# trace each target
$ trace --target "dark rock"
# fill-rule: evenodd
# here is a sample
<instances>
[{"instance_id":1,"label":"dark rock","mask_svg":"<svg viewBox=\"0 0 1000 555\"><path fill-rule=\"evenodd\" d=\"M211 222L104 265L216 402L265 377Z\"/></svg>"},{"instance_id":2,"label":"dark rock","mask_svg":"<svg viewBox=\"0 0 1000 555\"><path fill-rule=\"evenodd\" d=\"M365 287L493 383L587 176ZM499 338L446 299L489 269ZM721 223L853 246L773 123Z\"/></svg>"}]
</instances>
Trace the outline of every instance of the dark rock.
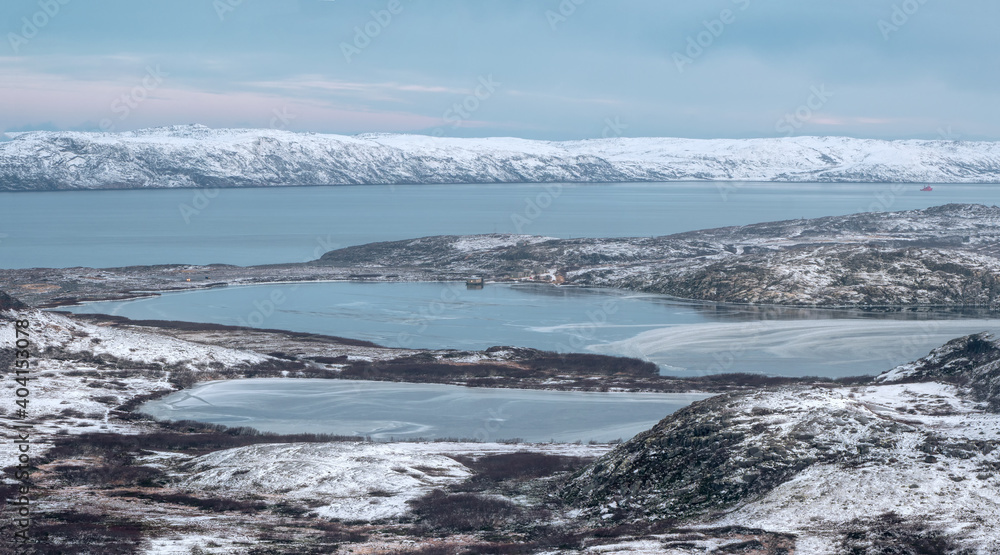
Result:
<instances>
[{"instance_id":1,"label":"dark rock","mask_svg":"<svg viewBox=\"0 0 1000 555\"><path fill-rule=\"evenodd\" d=\"M2 291L0 291L0 311L13 310L23 310L29 308L24 303Z\"/></svg>"},{"instance_id":2,"label":"dark rock","mask_svg":"<svg viewBox=\"0 0 1000 555\"><path fill-rule=\"evenodd\" d=\"M829 463L853 466L869 460L889 458L889 451L879 446L892 444L891 435L896 423L872 419L857 433L872 440L860 449L854 443L830 441L828 445L817 445L812 439L830 428L830 422L850 416L842 409L827 409L824 403L801 404L802 399L812 394L810 388L787 387L772 391L772 402L787 403L789 411L758 411L740 394L722 395L698 402L667 417L650 430L631 439L572 477L562 492L565 499L596 517L631 520L681 519L713 513L761 496L813 464ZM784 426L759 426L771 418L787 422ZM820 399L828 399L823 392L816 392Z\"/></svg>"},{"instance_id":3,"label":"dark rock","mask_svg":"<svg viewBox=\"0 0 1000 555\"><path fill-rule=\"evenodd\" d=\"M961 391L974 400L987 403L988 409L993 412L1000 412L1000 345L987 331L951 340L944 345L933 350L926 356L910 364L885 372L875 380L881 383L903 383L936 382L950 383L959 386Z\"/></svg>"}]
</instances>

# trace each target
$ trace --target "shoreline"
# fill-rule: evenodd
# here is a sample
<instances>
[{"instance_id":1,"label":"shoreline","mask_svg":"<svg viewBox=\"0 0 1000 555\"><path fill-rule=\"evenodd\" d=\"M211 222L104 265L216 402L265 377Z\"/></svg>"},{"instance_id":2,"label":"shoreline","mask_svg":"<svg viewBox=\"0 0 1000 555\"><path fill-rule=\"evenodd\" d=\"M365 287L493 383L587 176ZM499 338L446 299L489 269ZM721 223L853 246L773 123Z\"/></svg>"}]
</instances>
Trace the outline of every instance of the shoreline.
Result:
<instances>
[{"instance_id":1,"label":"shoreline","mask_svg":"<svg viewBox=\"0 0 1000 555\"><path fill-rule=\"evenodd\" d=\"M833 385L868 381L874 376L857 376L841 378L775 376L735 372L686 377L660 374L655 364L626 357L593 353L558 353L528 348L501 346L479 351L386 347L369 341L321 334L275 329L252 328L222 324L161 320L133 320L123 316L99 314L66 314L56 311L44 311L106 328L157 334L182 340L233 348L250 348L259 353L281 354L274 361L284 366L283 374L258 376L288 379L312 378L421 385L449 385L481 389L508 389L586 393L717 394L750 389L764 385L811 384ZM476 362L454 362L455 354L464 354L476 358ZM587 370L589 364L602 369L617 364L618 372ZM225 380L251 378L256 376L226 375ZM202 377L191 384L212 380ZM332 350L341 355L319 354Z\"/></svg>"},{"instance_id":2,"label":"shoreline","mask_svg":"<svg viewBox=\"0 0 1000 555\"><path fill-rule=\"evenodd\" d=\"M461 282L475 275L494 283L549 283L658 295L685 301L767 309L844 309L882 311L953 309L1000 312L1000 257L994 256L1000 241L1000 208L969 204L952 204L920 210L781 221L687 232L658 237L556 239L542 236L504 234L431 236L405 240L371 243L332 250L309 262L246 266L173 264L99 268L41 268L0 270L0 282L10 293L32 306L53 307L98 300L127 300L142 296L226 286L328 282Z\"/></svg>"},{"instance_id":3,"label":"shoreline","mask_svg":"<svg viewBox=\"0 0 1000 555\"><path fill-rule=\"evenodd\" d=\"M522 186L541 187L557 185L577 186L636 185L664 184L707 185L715 183L732 184L732 183L770 185L872 185L876 186L908 184L938 186L958 185L991 186L1000 185L1000 181L899 181L895 180L875 181L834 180L827 181L769 180L762 181L734 179L725 179L720 177L702 180L693 179L673 180L668 179L646 180L587 181L507 182L486 181L482 182L425 182L357 183L252 185L214 185L210 187L196 186L64 188L42 189L0 189L0 193L55 193L85 191L154 191L224 189L228 190L249 189L321 188L374 187L475 186Z\"/></svg>"},{"instance_id":4,"label":"shoreline","mask_svg":"<svg viewBox=\"0 0 1000 555\"><path fill-rule=\"evenodd\" d=\"M475 390L493 392L502 389L520 398L520 394L566 396L563 400L574 399L583 402L618 401L661 402L675 407L674 412L697 402L719 395L719 393L687 391L681 392L609 391L572 391L516 387L500 388L474 387L458 384L436 383L389 382L353 379L336 380L332 390L349 389L358 394L368 392L377 393L384 385L387 390L396 386L413 392L412 386L425 386L419 391L448 392L459 392L463 390ZM485 439L470 438L459 435L449 435L446 431L442 431L439 438L420 436L407 437L406 432L400 432L401 436L389 435L385 432L375 431L366 434L323 431L310 429L309 419L300 419L295 432L282 432L263 429L253 423L263 420L262 425L269 426L272 418L254 418L249 427L266 434L311 433L324 435L347 436L356 435L361 440L377 443L390 442L441 442L456 437L465 442L486 443L493 442L515 444L566 445L571 444L614 445L630 438L626 437L604 441L581 439L561 441L529 441L520 437ZM170 416L175 410L183 412L185 408L160 410L159 415L142 412L141 408L149 403L158 401L166 405L165 397L185 394L194 397L194 391L202 391L207 387L219 386L239 388L256 384L261 387L273 384L277 387L289 380L300 382L307 380L301 387L312 387L312 394L324 389L323 378L293 377L256 377L201 381L188 388L171 392L157 398L145 400L135 407L133 414L149 418L158 423L164 423L169 426L186 421L195 421L214 426L236 427L195 417L177 418ZM391 422L401 421L426 427L430 424L395 419ZM239 394L248 398L253 395L252 390ZM616 427L626 427L635 423L619 423ZM645 425L636 434L650 427ZM653 424L663 417L652 419ZM271 400L281 401L280 397Z\"/></svg>"},{"instance_id":5,"label":"shoreline","mask_svg":"<svg viewBox=\"0 0 1000 555\"><path fill-rule=\"evenodd\" d=\"M849 311L894 313L925 311L983 311L987 314L1000 314L1000 307L993 309L980 305L948 304L944 303L926 304L799 304L761 303L708 300L606 286L570 283L562 284L531 280L488 280L484 285L534 285L560 288L587 289L648 296L654 298L695 305L740 308L781 309L812 309L836 311ZM115 292L96 297L54 300L34 307L41 309L50 310L62 307L77 306L105 302L122 302L161 297L165 295L206 291L210 289L283 285L298 285L318 283L353 283L362 284L385 283L465 283L463 279L444 277L437 279L398 279L385 275L362 279L338 278L329 279L261 280L249 283L237 281L223 282L180 288L164 288L156 290L134 291L130 293ZM95 271L112 271L120 268L94 268ZM0 275L18 270L0 269ZM256 269L268 266L249 266L240 268ZM52 268L54 272L65 270L61 268Z\"/></svg>"}]
</instances>

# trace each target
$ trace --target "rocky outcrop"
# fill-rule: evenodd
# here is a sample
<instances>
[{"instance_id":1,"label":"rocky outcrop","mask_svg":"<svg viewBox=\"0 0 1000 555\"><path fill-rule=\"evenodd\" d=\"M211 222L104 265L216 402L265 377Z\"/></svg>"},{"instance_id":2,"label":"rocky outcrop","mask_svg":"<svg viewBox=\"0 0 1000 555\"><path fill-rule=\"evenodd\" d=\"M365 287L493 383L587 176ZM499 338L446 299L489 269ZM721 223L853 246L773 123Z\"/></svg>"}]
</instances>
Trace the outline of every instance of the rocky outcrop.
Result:
<instances>
[{"instance_id":1,"label":"rocky outcrop","mask_svg":"<svg viewBox=\"0 0 1000 555\"><path fill-rule=\"evenodd\" d=\"M27 308L27 306L19 300L0 290L0 312L14 310L23 310Z\"/></svg>"},{"instance_id":2,"label":"rocky outcrop","mask_svg":"<svg viewBox=\"0 0 1000 555\"><path fill-rule=\"evenodd\" d=\"M895 421L878 419L862 406L831 395L828 389L790 387L759 394L729 394L698 402L667 417L647 432L639 434L574 477L564 492L564 497L601 517L618 520L643 519L682 519L722 511L768 492L810 466L821 463L847 465L889 459L899 431L912 428Z\"/></svg>"},{"instance_id":3,"label":"rocky outcrop","mask_svg":"<svg viewBox=\"0 0 1000 555\"><path fill-rule=\"evenodd\" d=\"M875 379L879 383L909 383L934 381L957 384L972 399L986 404L992 412L1000 413L1000 343L988 333L984 332L955 339L934 350L928 355L916 361L899 366L882 374Z\"/></svg>"}]
</instances>

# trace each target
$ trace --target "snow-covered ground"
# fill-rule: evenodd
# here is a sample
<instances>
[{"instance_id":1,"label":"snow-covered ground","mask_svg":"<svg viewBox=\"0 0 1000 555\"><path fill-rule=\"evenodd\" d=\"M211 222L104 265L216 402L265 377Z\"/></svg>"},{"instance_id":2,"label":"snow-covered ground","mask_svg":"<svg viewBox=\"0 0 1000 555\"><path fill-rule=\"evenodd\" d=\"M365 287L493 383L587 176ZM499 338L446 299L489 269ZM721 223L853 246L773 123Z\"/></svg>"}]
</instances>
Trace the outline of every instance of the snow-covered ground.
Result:
<instances>
[{"instance_id":1,"label":"snow-covered ground","mask_svg":"<svg viewBox=\"0 0 1000 555\"><path fill-rule=\"evenodd\" d=\"M438 488L463 481L472 475L471 471L448 455L476 456L527 451L595 457L608 452L609 446L574 445L461 443L344 443L326 444L263 444L220 451L197 458L183 466L189 476L179 483L180 487L203 492L223 492L231 496L256 495L305 503L319 517L351 521L374 521L402 517L408 510L407 502Z\"/></svg>"},{"instance_id":2,"label":"snow-covered ground","mask_svg":"<svg viewBox=\"0 0 1000 555\"><path fill-rule=\"evenodd\" d=\"M816 555L840 553L839 542L848 523L855 519L871 519L892 511L905 518L923 519L974 546L977 553L1000 553L1000 477L984 468L997 460L995 455L968 451L960 456L937 453L930 455L924 447L930 434L940 438L941 443L963 445L971 441L1000 441L1000 416L983 412L981 405L961 396L955 386L931 382L811 391L798 403L803 411L811 405L842 408L881 421L897 422L903 427L885 453L890 460L874 459L857 467L831 463L813 465L761 497L714 521L711 526L740 525L799 535L798 547ZM855 430L833 427L820 432L824 439L850 449L870 438L862 426L850 421ZM775 410L785 418L793 401L786 396L755 395L747 398L754 406Z\"/></svg>"},{"instance_id":3,"label":"snow-covered ground","mask_svg":"<svg viewBox=\"0 0 1000 555\"><path fill-rule=\"evenodd\" d=\"M557 239L553 237L545 237L526 235L517 235L499 234L497 235L486 235L466 236L461 238L453 243L452 247L459 251L467 252L498 248L510 247L522 244L533 244Z\"/></svg>"},{"instance_id":4,"label":"snow-covered ground","mask_svg":"<svg viewBox=\"0 0 1000 555\"><path fill-rule=\"evenodd\" d=\"M753 448L758 446L781 459L814 461L769 491L731 507L724 516L704 517L696 526L705 535L686 541L695 547L668 547L682 540L668 534L586 548L591 553L689 553L726 547L738 541L713 530L728 525L764 529L770 534L794 534L797 553L838 553L845 530L855 522L894 512L907 519L924 520L981 553L1000 553L1000 499L999 452L990 448L1000 441L1000 418L958 386L926 379L919 383L892 383L950 361L960 361L974 340L965 337L935 351L917 364L896 368L871 385L833 387L828 385L783 387L727 396L722 402L729 427L722 432L743 434L731 448L741 469L724 478L732 485L768 465ZM587 457L616 454L608 445L460 443L264 443L196 456L161 451L144 453L138 462L168 471L170 490L201 496L259 499L271 504L284 501L303 506L321 520L391 521L405 515L410 501L428 492L467 479L472 471L454 458L529 451ZM38 357L28 416L36 419L35 457L58 435L96 431L133 435L148 430L150 425L114 419L112 410L129 399L171 387L167 366L207 372L217 367L250 367L270 359L253 351L188 341L180 337L93 324L57 314L24 309L31 322L32 350L63 353L60 357ZM43 502L48 510L78 509L83 496L102 511L139 516L165 532L152 540L147 553L189 553L196 547L211 553L240 552L257 540L252 527L272 516L241 516L234 513L192 514L189 506L113 496L99 489L60 486L51 490ZM378 535L368 542L366 549L398 550L405 540ZM8 387L0 424L11 425L12 396ZM8 319L0 329L0 344L11 344L15 338ZM15 465L13 450L3 450L2 465ZM707 421L720 413L686 411ZM91 464L83 460L62 463Z\"/></svg>"},{"instance_id":5,"label":"snow-covered ground","mask_svg":"<svg viewBox=\"0 0 1000 555\"><path fill-rule=\"evenodd\" d=\"M50 348L55 348L72 353L91 353L95 355L108 355L117 359L143 364L158 363L173 366L181 366L193 370L221 367L231 368L263 363L272 358L253 352L200 344L156 334L143 333L87 323L58 314L36 310L29 313L32 329L31 339L33 346L40 351Z\"/></svg>"}]
</instances>

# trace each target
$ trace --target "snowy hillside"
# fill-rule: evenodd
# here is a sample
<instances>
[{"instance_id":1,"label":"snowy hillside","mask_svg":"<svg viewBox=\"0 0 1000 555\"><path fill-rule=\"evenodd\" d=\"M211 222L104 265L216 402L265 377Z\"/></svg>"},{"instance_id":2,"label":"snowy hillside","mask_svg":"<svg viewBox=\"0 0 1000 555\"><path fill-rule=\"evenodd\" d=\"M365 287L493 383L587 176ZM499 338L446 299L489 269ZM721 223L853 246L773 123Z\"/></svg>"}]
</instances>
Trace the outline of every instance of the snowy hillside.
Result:
<instances>
[{"instance_id":1,"label":"snowy hillside","mask_svg":"<svg viewBox=\"0 0 1000 555\"><path fill-rule=\"evenodd\" d=\"M713 397L670 415L653 428L631 439L575 476L564 495L593 518L604 521L691 519L706 527L741 526L797 535L797 553L872 553L859 549L887 528L897 537L933 537L955 549L898 552L904 553L997 553L1000 546L995 516L1000 509L997 472L1000 419L988 409L997 392L976 395L976 385L995 365L999 346L981 334L956 339L917 362L884 374L876 383L849 387L793 386ZM906 378L908 383L886 383Z\"/></svg>"},{"instance_id":2,"label":"snowy hillside","mask_svg":"<svg viewBox=\"0 0 1000 555\"><path fill-rule=\"evenodd\" d=\"M957 384L967 396L976 401L986 402L992 412L1000 413L1000 344L988 333L983 332L955 339L936 349L926 356L916 361L893 368L878 377L877 381L883 383L906 383L928 381L938 381Z\"/></svg>"},{"instance_id":3,"label":"snowy hillside","mask_svg":"<svg viewBox=\"0 0 1000 555\"><path fill-rule=\"evenodd\" d=\"M34 345L41 350L52 349L69 354L86 355L93 357L105 356L133 364L162 364L196 371L214 368L248 367L266 362L272 358L253 352L199 344L164 336L117 329L107 326L89 324L63 315L34 310L29 313L32 323L39 330L33 337Z\"/></svg>"},{"instance_id":4,"label":"snowy hillside","mask_svg":"<svg viewBox=\"0 0 1000 555\"><path fill-rule=\"evenodd\" d=\"M411 135L372 134L345 136L258 129L213 129L194 124L121 133L49 132L7 133L12 140L0 143L0 190L31 190L221 186L228 187L351 184L569 182L613 182L703 180L835 182L1000 182L1000 144L990 142L923 141L884 141L834 137L699 140L670 138L619 138L561 142L537 141L509 138L458 139Z\"/></svg>"},{"instance_id":5,"label":"snowy hillside","mask_svg":"<svg viewBox=\"0 0 1000 555\"><path fill-rule=\"evenodd\" d=\"M549 239L521 235L441 236L347 247L324 254L315 264L346 269L364 267L367 273L380 269L387 274L433 267L439 276L483 275L498 278L527 273L542 281L560 278L565 284L616 288L707 301L783 305L864 306L936 305L1000 307L1000 259L997 255L1000 238L1000 208L967 204L951 204L919 210L882 213L867 213L803 220L792 220L697 231L661 237Z\"/></svg>"}]
</instances>

